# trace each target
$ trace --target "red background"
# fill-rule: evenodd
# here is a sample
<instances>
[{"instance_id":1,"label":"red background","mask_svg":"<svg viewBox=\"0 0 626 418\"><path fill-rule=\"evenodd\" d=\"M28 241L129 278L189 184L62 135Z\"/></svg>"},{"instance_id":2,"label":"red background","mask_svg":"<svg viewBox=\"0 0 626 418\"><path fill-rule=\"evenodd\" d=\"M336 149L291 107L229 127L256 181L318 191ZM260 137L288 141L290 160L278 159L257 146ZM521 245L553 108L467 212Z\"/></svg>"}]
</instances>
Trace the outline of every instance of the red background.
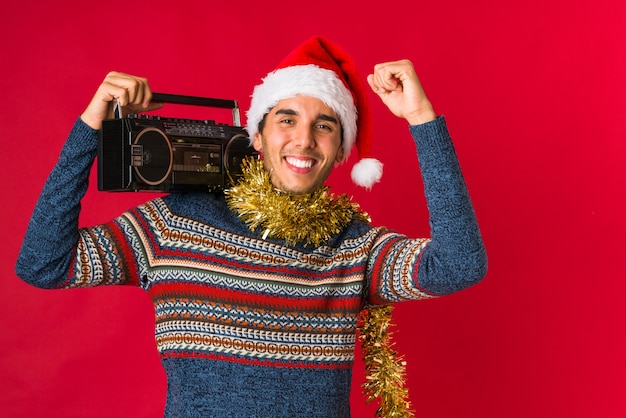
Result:
<instances>
[{"instance_id":1,"label":"red background","mask_svg":"<svg viewBox=\"0 0 626 418\"><path fill-rule=\"evenodd\" d=\"M318 1L298 2L223 1L133 2L13 2L4 8L1 36L0 119L2 193L0 298L0 413L5 417L161 417L166 387L153 337L153 310L143 291L129 287L48 292L25 285L12 270L35 201L69 130L109 69L147 76L156 91L238 100L246 110L253 85L295 46L312 34L328 36L353 54L365 76L377 61L411 58L437 111L446 115L476 209L490 258L489 274L479 286L445 298L401 305L395 310L398 349L406 355L411 399L419 417L623 417L626 413L623 397L626 371L624 325L624 204L626 50L626 3L620 0L499 2L486 0L363 2ZM417 160L404 122L395 118L371 95L375 121L375 153L385 164L384 181L368 193L351 185L347 173L353 159L330 177L335 191L351 193L372 216L375 222L417 237L429 235L421 182L415 178ZM152 195L99 193L93 186L85 198L82 225L101 223ZM354 417L373 417L373 405L365 406L357 385L362 381L363 363L356 361L353 406Z\"/></svg>"}]
</instances>

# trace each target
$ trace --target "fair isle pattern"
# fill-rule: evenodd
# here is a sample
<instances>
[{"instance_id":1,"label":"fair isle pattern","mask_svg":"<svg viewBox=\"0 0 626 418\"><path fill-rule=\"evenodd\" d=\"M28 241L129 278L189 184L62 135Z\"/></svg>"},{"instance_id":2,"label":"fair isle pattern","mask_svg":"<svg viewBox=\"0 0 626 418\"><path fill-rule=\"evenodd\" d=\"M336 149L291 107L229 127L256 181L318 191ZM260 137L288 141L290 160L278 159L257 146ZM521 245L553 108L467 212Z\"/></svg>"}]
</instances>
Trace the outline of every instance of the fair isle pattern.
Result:
<instances>
[{"instance_id":1,"label":"fair isle pattern","mask_svg":"<svg viewBox=\"0 0 626 418\"><path fill-rule=\"evenodd\" d=\"M348 297L360 291L362 284L358 282L348 283L344 286L338 287L330 285L325 287L321 285L313 288L301 286L292 287L265 281L257 281L253 280L245 281L217 274L208 274L204 272L180 270L162 271L158 270L153 273L153 281L157 282L165 280L184 281L191 281L199 283L210 283L225 288L236 289L241 291L267 293L284 297L314 297L318 295L321 289L329 296L334 297Z\"/></svg>"},{"instance_id":2,"label":"fair isle pattern","mask_svg":"<svg viewBox=\"0 0 626 418\"><path fill-rule=\"evenodd\" d=\"M232 273L231 267L241 273L241 263L250 262L243 267L259 269L266 274L279 273L273 277L265 277L265 279L293 283L295 279L306 285L310 284L311 274L316 271L328 278L330 285L337 280L337 269L352 270L355 262L362 261L368 255L364 243L370 244L378 230L373 230L367 235L356 240L348 240L342 247L341 251L323 246L310 253L303 252L288 246L273 243L265 240L233 234L188 218L173 215L162 199L157 199L144 205L140 209L143 215L141 219L129 218L141 235L143 242L153 239L155 246L149 246L156 251L146 254L149 258L148 263L153 267L179 261L178 256L172 257L168 249L186 250L199 257L186 257L185 263L197 263L193 266L199 269L206 269L205 261L219 259L233 262L223 266L223 272L227 274ZM152 236L148 236L143 232L145 228L156 233ZM350 277L342 277L341 282L346 283L350 281ZM362 278L357 275L351 281L359 282ZM220 266L211 266L209 270L214 271Z\"/></svg>"},{"instance_id":3,"label":"fair isle pattern","mask_svg":"<svg viewBox=\"0 0 626 418\"><path fill-rule=\"evenodd\" d=\"M409 239L402 235L389 233L377 244L373 251L371 260L377 260L369 266L373 278L370 284L370 297L373 303L378 304L411 300L433 298L437 296L427 293L418 286L418 266L423 250L431 239Z\"/></svg>"},{"instance_id":4,"label":"fair isle pattern","mask_svg":"<svg viewBox=\"0 0 626 418\"><path fill-rule=\"evenodd\" d=\"M137 277L142 278L147 277L148 267L146 259L146 253L142 242L132 224L124 215L120 217L113 223L120 228L126 239L126 244L129 248L129 252L134 255L137 270Z\"/></svg>"},{"instance_id":5,"label":"fair isle pattern","mask_svg":"<svg viewBox=\"0 0 626 418\"><path fill-rule=\"evenodd\" d=\"M305 252L282 244L233 233L172 213L163 199L155 199L124 215L135 231L144 251L148 267L147 282L143 284L153 300L156 313L156 342L162 357L194 357L224 360L248 364L316 368L349 368L353 362L357 316L362 306L363 287L367 255L378 233L374 228L355 239L347 240L338 248L323 247Z\"/></svg>"},{"instance_id":6,"label":"fair isle pattern","mask_svg":"<svg viewBox=\"0 0 626 418\"><path fill-rule=\"evenodd\" d=\"M85 287L101 285L136 284L138 276L134 270L135 262L132 251L127 250L123 243L125 234L117 223L111 223L87 229L79 229L79 239L77 245L77 253L74 265L74 271L70 271L67 281L63 287L73 288L78 287ZM72 280L75 275L76 279Z\"/></svg>"},{"instance_id":7,"label":"fair isle pattern","mask_svg":"<svg viewBox=\"0 0 626 418\"><path fill-rule=\"evenodd\" d=\"M162 352L175 357L185 353L210 353L205 357L232 360L237 358L242 362L261 365L273 365L277 364L294 367L325 367L340 368L353 362L354 334L350 337L305 333L264 331L241 326L230 327L197 321L178 321L172 324L167 323L157 326L157 342Z\"/></svg>"},{"instance_id":8,"label":"fair isle pattern","mask_svg":"<svg viewBox=\"0 0 626 418\"><path fill-rule=\"evenodd\" d=\"M172 212L164 199L158 198L133 209L108 224L82 230L74 267L75 285L116 284L140 284L152 299L155 309L156 343L162 358L203 358L247 364L284 367L349 369L353 362L357 316L369 294L369 303L387 303L399 300L433 297L417 287L417 267L421 252L429 240L411 240L381 228L365 228L363 233L342 241L339 247L324 246L310 249L302 249L248 235L231 232ZM371 259L378 260L374 265L367 265ZM369 282L369 293L363 287Z\"/></svg>"}]
</instances>

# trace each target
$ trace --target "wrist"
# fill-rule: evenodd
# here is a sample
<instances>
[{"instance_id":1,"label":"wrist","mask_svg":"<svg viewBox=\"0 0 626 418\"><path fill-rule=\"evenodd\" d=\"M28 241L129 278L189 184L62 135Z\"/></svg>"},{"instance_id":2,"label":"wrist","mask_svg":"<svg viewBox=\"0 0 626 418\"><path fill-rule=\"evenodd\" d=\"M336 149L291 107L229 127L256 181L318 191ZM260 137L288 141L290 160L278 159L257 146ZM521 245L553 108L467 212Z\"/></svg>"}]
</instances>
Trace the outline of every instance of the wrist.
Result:
<instances>
[{"instance_id":1,"label":"wrist","mask_svg":"<svg viewBox=\"0 0 626 418\"><path fill-rule=\"evenodd\" d=\"M410 125L418 125L430 122L436 119L437 116L431 103L426 97L414 104L413 111L407 113L405 118Z\"/></svg>"},{"instance_id":2,"label":"wrist","mask_svg":"<svg viewBox=\"0 0 626 418\"><path fill-rule=\"evenodd\" d=\"M416 112L410 115L407 115L406 119L410 125L418 125L430 122L436 119L437 115L432 107L422 111Z\"/></svg>"},{"instance_id":3,"label":"wrist","mask_svg":"<svg viewBox=\"0 0 626 418\"><path fill-rule=\"evenodd\" d=\"M88 114L84 113L80 115L81 120L87 125L93 129L96 130L100 130L102 126L102 120L94 119L95 118L90 118Z\"/></svg>"}]
</instances>

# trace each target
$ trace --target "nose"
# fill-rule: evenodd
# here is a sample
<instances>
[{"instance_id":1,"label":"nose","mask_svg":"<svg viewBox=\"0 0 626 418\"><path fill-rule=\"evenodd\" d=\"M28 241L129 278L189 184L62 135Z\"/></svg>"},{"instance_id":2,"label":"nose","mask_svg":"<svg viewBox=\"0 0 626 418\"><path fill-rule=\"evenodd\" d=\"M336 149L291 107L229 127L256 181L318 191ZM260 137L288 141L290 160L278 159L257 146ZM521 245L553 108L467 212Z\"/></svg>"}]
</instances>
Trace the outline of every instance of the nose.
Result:
<instances>
[{"instance_id":1,"label":"nose","mask_svg":"<svg viewBox=\"0 0 626 418\"><path fill-rule=\"evenodd\" d=\"M300 148L314 148L316 144L315 136L313 128L301 124L295 131L292 140L295 145Z\"/></svg>"}]
</instances>

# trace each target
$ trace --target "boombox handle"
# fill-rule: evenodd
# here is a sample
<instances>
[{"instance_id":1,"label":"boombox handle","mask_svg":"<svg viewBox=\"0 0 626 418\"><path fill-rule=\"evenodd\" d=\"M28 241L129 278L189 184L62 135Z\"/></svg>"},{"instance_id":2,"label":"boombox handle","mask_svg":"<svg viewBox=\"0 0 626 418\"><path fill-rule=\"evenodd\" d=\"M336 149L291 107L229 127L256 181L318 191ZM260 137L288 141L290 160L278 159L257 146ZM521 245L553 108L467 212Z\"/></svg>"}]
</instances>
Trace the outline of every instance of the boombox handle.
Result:
<instances>
[{"instance_id":1,"label":"boombox handle","mask_svg":"<svg viewBox=\"0 0 626 418\"><path fill-rule=\"evenodd\" d=\"M153 101L158 102L177 104L193 105L220 108L232 109L233 121L234 126L239 127L241 126L240 115L238 104L236 100L219 99L169 94L153 92ZM121 110L119 105L117 102L114 110L115 118L121 118Z\"/></svg>"}]
</instances>

